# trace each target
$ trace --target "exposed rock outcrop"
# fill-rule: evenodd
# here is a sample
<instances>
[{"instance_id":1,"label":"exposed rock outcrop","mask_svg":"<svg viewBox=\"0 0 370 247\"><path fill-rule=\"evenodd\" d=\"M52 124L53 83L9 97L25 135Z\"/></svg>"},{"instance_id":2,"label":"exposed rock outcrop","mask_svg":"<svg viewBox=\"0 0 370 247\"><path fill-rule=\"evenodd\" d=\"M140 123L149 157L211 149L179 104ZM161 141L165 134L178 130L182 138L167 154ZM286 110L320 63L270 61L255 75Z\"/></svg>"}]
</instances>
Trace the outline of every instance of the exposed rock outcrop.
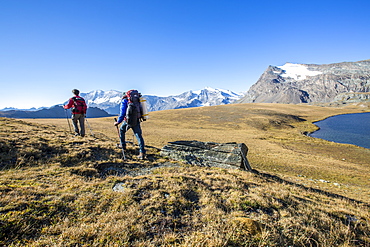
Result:
<instances>
[{"instance_id":1,"label":"exposed rock outcrop","mask_svg":"<svg viewBox=\"0 0 370 247\"><path fill-rule=\"evenodd\" d=\"M354 103L365 101L370 101L370 93L359 93L352 92L350 93L343 93L339 94L335 97L333 101L337 102L341 102Z\"/></svg>"},{"instance_id":2,"label":"exposed rock outcrop","mask_svg":"<svg viewBox=\"0 0 370 247\"><path fill-rule=\"evenodd\" d=\"M313 64L294 64L288 63L282 66L269 66L256 83L252 86L244 97L237 102L241 103L294 103L292 104L318 102L325 103L338 101L347 102L356 102L369 101L370 95L370 60L363 60L365 61L317 65Z\"/></svg>"},{"instance_id":3,"label":"exposed rock outcrop","mask_svg":"<svg viewBox=\"0 0 370 247\"><path fill-rule=\"evenodd\" d=\"M248 150L247 146L243 143L216 143L210 142L188 141L177 141L173 142L170 142L165 146L161 149L160 155L179 161L183 161L189 164L200 166L212 166L226 168L240 168L246 170L252 170L250 165L247 159L247 154Z\"/></svg>"}]
</instances>

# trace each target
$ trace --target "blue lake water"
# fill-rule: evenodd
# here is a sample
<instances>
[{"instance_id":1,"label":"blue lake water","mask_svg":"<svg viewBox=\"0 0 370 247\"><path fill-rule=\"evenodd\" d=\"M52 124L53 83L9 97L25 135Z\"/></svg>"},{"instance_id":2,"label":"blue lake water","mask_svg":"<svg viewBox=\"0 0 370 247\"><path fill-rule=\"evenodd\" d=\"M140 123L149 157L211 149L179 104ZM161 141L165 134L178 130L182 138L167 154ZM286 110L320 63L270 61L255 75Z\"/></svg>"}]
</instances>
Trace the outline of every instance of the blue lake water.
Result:
<instances>
[{"instance_id":1,"label":"blue lake water","mask_svg":"<svg viewBox=\"0 0 370 247\"><path fill-rule=\"evenodd\" d=\"M366 148L370 148L370 112L365 113L345 114L331 117L324 120L313 123L321 129L310 134L309 136L322 139L339 143L353 144L359 146Z\"/></svg>"}]
</instances>

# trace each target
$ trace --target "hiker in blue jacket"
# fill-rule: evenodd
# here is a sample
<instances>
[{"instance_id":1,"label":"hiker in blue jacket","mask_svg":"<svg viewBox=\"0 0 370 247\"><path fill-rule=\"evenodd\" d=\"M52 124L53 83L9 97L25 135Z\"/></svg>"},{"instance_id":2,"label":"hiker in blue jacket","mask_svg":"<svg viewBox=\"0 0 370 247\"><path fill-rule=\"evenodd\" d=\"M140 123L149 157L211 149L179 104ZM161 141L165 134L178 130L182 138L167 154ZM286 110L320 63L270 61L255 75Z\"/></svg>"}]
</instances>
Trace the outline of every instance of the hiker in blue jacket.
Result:
<instances>
[{"instance_id":1,"label":"hiker in blue jacket","mask_svg":"<svg viewBox=\"0 0 370 247\"><path fill-rule=\"evenodd\" d=\"M136 156L140 159L144 159L146 153L144 140L142 136L142 132L141 128L140 123L141 114L136 114L133 116L135 119L134 124L131 124L130 117L130 108L128 111L129 103L131 108L133 102L132 91L137 92L136 90L131 90L123 94L122 99L120 107L120 113L118 118L114 125L117 126L122 123L120 127L120 148L126 149L125 135L126 131L132 128L138 142L140 155ZM138 93L137 102L139 102L137 106L140 110L140 103L138 99L141 95Z\"/></svg>"}]
</instances>

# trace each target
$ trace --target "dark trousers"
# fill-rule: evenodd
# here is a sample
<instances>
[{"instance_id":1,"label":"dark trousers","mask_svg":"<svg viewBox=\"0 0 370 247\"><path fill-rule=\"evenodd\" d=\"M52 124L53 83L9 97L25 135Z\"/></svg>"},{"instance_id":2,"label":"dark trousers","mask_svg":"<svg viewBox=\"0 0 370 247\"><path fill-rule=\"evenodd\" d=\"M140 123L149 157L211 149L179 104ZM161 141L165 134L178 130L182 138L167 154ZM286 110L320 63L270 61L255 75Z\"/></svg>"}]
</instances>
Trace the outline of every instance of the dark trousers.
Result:
<instances>
[{"instance_id":1,"label":"dark trousers","mask_svg":"<svg viewBox=\"0 0 370 247\"><path fill-rule=\"evenodd\" d=\"M74 128L76 134L78 134L82 136L85 136L85 115L83 114L72 114L72 120Z\"/></svg>"},{"instance_id":2,"label":"dark trousers","mask_svg":"<svg viewBox=\"0 0 370 247\"><path fill-rule=\"evenodd\" d=\"M138 122L138 124L132 128L138 142L140 152L145 154L146 153L144 140L142 136L142 131L140 126L140 122ZM127 133L127 123L125 120L120 127L120 140L122 147L126 148L125 136L126 131Z\"/></svg>"}]
</instances>

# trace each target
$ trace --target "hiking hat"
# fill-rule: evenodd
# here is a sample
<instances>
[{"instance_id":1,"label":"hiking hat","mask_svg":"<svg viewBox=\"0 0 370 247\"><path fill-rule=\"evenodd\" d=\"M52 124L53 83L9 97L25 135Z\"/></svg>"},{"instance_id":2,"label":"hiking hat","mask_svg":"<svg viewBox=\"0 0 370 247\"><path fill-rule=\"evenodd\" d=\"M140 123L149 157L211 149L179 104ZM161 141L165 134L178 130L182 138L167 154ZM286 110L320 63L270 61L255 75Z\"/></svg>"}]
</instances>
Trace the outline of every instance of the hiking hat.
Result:
<instances>
[{"instance_id":1,"label":"hiking hat","mask_svg":"<svg viewBox=\"0 0 370 247\"><path fill-rule=\"evenodd\" d=\"M74 89L72 91L73 94L78 95L79 95L80 92L78 91L80 90Z\"/></svg>"}]
</instances>

